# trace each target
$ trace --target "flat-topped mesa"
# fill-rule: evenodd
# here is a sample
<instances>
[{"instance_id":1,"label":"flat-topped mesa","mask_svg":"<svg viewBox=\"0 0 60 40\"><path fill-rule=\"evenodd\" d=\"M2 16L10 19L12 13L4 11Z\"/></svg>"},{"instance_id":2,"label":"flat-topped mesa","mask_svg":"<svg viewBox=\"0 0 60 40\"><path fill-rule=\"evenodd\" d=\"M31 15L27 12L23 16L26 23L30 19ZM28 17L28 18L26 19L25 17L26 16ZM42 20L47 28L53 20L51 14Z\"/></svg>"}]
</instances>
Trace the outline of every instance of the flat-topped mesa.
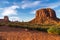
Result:
<instances>
[{"instance_id":1,"label":"flat-topped mesa","mask_svg":"<svg viewBox=\"0 0 60 40\"><path fill-rule=\"evenodd\" d=\"M10 22L8 16L4 16L4 19L0 19L0 22Z\"/></svg>"},{"instance_id":2,"label":"flat-topped mesa","mask_svg":"<svg viewBox=\"0 0 60 40\"><path fill-rule=\"evenodd\" d=\"M4 22L9 22L9 20L8 16L4 16Z\"/></svg>"},{"instance_id":3,"label":"flat-topped mesa","mask_svg":"<svg viewBox=\"0 0 60 40\"><path fill-rule=\"evenodd\" d=\"M58 18L57 18L54 10L50 8L43 8L45 9L40 9L36 11L36 15L35 20L34 18L31 22L30 20L30 23L42 24L45 23L49 24L47 23L54 23L58 22Z\"/></svg>"},{"instance_id":4,"label":"flat-topped mesa","mask_svg":"<svg viewBox=\"0 0 60 40\"><path fill-rule=\"evenodd\" d=\"M36 13L36 18L39 17L39 18L43 18L43 20L46 16L47 19L47 17L52 18L56 18L56 16L55 11L49 8L45 9L37 10Z\"/></svg>"}]
</instances>

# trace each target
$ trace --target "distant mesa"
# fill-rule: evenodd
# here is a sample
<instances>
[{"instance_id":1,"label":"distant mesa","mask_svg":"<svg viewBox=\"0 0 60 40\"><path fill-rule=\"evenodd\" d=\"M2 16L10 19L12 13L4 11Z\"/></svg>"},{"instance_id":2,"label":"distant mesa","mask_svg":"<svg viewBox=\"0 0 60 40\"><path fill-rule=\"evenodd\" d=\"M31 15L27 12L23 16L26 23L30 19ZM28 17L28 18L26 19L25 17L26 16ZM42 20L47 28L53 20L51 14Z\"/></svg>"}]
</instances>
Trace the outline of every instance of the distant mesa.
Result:
<instances>
[{"instance_id":1,"label":"distant mesa","mask_svg":"<svg viewBox=\"0 0 60 40\"><path fill-rule=\"evenodd\" d=\"M58 23L60 20L60 19L57 18L56 15L55 11L53 9L49 8L43 8L45 9L40 9L36 11L36 16L32 21L31 19L30 23L41 24L45 24Z\"/></svg>"},{"instance_id":2,"label":"distant mesa","mask_svg":"<svg viewBox=\"0 0 60 40\"><path fill-rule=\"evenodd\" d=\"M0 22L10 22L8 16L4 16L4 19L0 19Z\"/></svg>"}]
</instances>

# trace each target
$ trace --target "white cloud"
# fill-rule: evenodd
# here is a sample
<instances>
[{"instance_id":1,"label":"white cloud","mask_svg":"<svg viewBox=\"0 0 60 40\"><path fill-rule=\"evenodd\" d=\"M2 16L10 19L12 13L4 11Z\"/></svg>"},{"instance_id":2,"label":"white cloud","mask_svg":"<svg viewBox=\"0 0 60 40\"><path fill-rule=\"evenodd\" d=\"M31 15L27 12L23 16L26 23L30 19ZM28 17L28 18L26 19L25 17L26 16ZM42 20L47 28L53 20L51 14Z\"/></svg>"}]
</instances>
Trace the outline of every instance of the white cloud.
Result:
<instances>
[{"instance_id":1,"label":"white cloud","mask_svg":"<svg viewBox=\"0 0 60 40\"><path fill-rule=\"evenodd\" d=\"M52 3L42 3L39 5L43 7L41 8L56 8L60 6L60 2L56 2Z\"/></svg>"},{"instance_id":2,"label":"white cloud","mask_svg":"<svg viewBox=\"0 0 60 40\"><path fill-rule=\"evenodd\" d=\"M31 2L24 2L23 0L21 7L22 9L34 7L38 6L41 1L37 1Z\"/></svg>"},{"instance_id":3,"label":"white cloud","mask_svg":"<svg viewBox=\"0 0 60 40\"><path fill-rule=\"evenodd\" d=\"M23 22L21 21L28 22L35 18L36 17L26 17L26 19L23 19L17 16L13 16L8 18L10 19L8 20L12 21L16 21Z\"/></svg>"},{"instance_id":4,"label":"white cloud","mask_svg":"<svg viewBox=\"0 0 60 40\"><path fill-rule=\"evenodd\" d=\"M36 10L33 10L33 11L29 13L34 14L36 13Z\"/></svg>"},{"instance_id":5,"label":"white cloud","mask_svg":"<svg viewBox=\"0 0 60 40\"><path fill-rule=\"evenodd\" d=\"M40 9L39 7L38 9L36 9L30 12L30 14L36 14L36 11Z\"/></svg>"},{"instance_id":6,"label":"white cloud","mask_svg":"<svg viewBox=\"0 0 60 40\"><path fill-rule=\"evenodd\" d=\"M57 10L57 12L60 12L60 10Z\"/></svg>"},{"instance_id":7,"label":"white cloud","mask_svg":"<svg viewBox=\"0 0 60 40\"><path fill-rule=\"evenodd\" d=\"M15 5L8 7L4 8L2 14L3 16L8 15L6 16L13 15L17 15L17 10L16 9L20 7L16 5Z\"/></svg>"},{"instance_id":8,"label":"white cloud","mask_svg":"<svg viewBox=\"0 0 60 40\"><path fill-rule=\"evenodd\" d=\"M34 19L36 17L28 17L22 21L27 22L28 22Z\"/></svg>"},{"instance_id":9,"label":"white cloud","mask_svg":"<svg viewBox=\"0 0 60 40\"><path fill-rule=\"evenodd\" d=\"M51 8L55 8L59 6L60 6L60 2L56 2L58 3L52 3L47 6L47 7Z\"/></svg>"},{"instance_id":10,"label":"white cloud","mask_svg":"<svg viewBox=\"0 0 60 40\"><path fill-rule=\"evenodd\" d=\"M53 9L60 6L60 2L56 2L54 3L48 3L47 5L45 4L40 5L41 7L42 5L42 7L31 11L30 14L35 14L38 9L45 8L52 8ZM59 12L60 12L60 11L59 10Z\"/></svg>"},{"instance_id":11,"label":"white cloud","mask_svg":"<svg viewBox=\"0 0 60 40\"><path fill-rule=\"evenodd\" d=\"M22 22L22 19L20 17L16 16L11 16L13 17L9 16L8 16L10 21L17 21ZM4 19L4 17L2 16L0 16L0 19Z\"/></svg>"},{"instance_id":12,"label":"white cloud","mask_svg":"<svg viewBox=\"0 0 60 40\"><path fill-rule=\"evenodd\" d=\"M3 8L0 8L0 10L3 10Z\"/></svg>"},{"instance_id":13,"label":"white cloud","mask_svg":"<svg viewBox=\"0 0 60 40\"><path fill-rule=\"evenodd\" d=\"M0 19L3 19L5 17L0 17Z\"/></svg>"},{"instance_id":14,"label":"white cloud","mask_svg":"<svg viewBox=\"0 0 60 40\"><path fill-rule=\"evenodd\" d=\"M59 19L60 17L60 10L58 10L60 9L56 10L56 14Z\"/></svg>"},{"instance_id":15,"label":"white cloud","mask_svg":"<svg viewBox=\"0 0 60 40\"><path fill-rule=\"evenodd\" d=\"M9 17L9 20L12 21L20 21L21 23L22 19L16 16L12 16L14 17Z\"/></svg>"}]
</instances>

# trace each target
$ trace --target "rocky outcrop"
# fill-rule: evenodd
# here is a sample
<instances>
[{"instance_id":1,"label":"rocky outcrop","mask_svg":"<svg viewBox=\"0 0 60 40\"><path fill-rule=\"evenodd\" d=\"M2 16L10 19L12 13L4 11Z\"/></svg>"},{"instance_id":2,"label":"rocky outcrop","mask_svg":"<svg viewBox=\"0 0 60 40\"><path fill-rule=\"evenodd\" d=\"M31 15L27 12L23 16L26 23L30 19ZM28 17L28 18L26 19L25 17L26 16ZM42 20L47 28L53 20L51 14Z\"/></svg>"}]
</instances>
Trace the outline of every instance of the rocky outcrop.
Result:
<instances>
[{"instance_id":1,"label":"rocky outcrop","mask_svg":"<svg viewBox=\"0 0 60 40\"><path fill-rule=\"evenodd\" d=\"M55 23L59 22L59 20L56 16L56 14L54 10L50 8L43 8L45 9L40 9L36 11L36 16L32 21L31 19L30 23L40 24L44 24L45 23L46 24Z\"/></svg>"},{"instance_id":2,"label":"rocky outcrop","mask_svg":"<svg viewBox=\"0 0 60 40\"><path fill-rule=\"evenodd\" d=\"M7 17L9 16L4 16L4 19L0 19L0 22L10 22L9 18Z\"/></svg>"}]
</instances>

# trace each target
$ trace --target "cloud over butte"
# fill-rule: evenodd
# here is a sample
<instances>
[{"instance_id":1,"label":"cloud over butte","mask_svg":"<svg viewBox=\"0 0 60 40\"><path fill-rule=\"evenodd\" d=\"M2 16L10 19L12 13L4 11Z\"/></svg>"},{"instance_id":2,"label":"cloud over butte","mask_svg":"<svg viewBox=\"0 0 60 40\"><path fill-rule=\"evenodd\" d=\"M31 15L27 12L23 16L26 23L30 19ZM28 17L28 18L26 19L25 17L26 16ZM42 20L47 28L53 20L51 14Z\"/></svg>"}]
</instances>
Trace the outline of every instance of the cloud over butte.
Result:
<instances>
[{"instance_id":1,"label":"cloud over butte","mask_svg":"<svg viewBox=\"0 0 60 40\"><path fill-rule=\"evenodd\" d=\"M49 8L43 8L45 9L40 9L36 11L36 16L32 21L31 19L30 23L41 24L45 24L58 23L60 20L60 19L57 18L56 15L55 11L53 9Z\"/></svg>"}]
</instances>

